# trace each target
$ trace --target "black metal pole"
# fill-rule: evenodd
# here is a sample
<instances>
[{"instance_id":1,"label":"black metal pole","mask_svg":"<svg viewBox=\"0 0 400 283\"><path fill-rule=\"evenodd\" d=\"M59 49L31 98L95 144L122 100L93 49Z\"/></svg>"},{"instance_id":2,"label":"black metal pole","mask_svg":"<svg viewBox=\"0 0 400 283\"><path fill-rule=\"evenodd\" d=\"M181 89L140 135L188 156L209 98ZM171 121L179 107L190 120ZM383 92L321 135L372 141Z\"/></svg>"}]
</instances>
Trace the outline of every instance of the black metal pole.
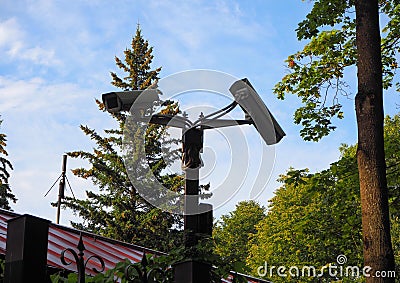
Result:
<instances>
[{"instance_id":1,"label":"black metal pole","mask_svg":"<svg viewBox=\"0 0 400 283\"><path fill-rule=\"evenodd\" d=\"M185 236L184 243L187 250L191 249L196 252L195 247L199 241L199 235L205 232L210 234L212 227L204 229L203 225L212 225L212 221L202 221L213 213L211 212L202 213L201 208L210 208L211 205L199 204L199 170L202 165L200 156L203 146L203 129L199 128L192 128L183 132L182 137L183 148L182 165L185 172L185 200L184 223L184 232ZM174 265L175 283L209 283L211 280L211 264L191 259L187 260Z\"/></svg>"},{"instance_id":2,"label":"black metal pole","mask_svg":"<svg viewBox=\"0 0 400 283\"><path fill-rule=\"evenodd\" d=\"M184 132L182 140L183 144L183 149L182 166L185 171L185 202L184 221L185 243L185 248L190 248L196 245L198 240L196 234L198 234L198 220L199 192L199 171L201 164L200 153L203 146L203 129L192 128Z\"/></svg>"}]
</instances>

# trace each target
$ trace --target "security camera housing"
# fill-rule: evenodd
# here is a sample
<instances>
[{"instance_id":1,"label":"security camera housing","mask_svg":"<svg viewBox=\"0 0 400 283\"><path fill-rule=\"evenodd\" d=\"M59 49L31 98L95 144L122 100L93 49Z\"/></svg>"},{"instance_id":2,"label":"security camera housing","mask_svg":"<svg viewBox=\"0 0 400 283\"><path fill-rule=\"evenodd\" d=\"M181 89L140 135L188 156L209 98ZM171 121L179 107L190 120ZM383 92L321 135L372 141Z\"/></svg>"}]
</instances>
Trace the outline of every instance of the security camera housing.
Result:
<instances>
[{"instance_id":1,"label":"security camera housing","mask_svg":"<svg viewBox=\"0 0 400 283\"><path fill-rule=\"evenodd\" d=\"M257 93L247 78L234 82L229 90L232 94L236 102L238 103L245 113L246 119L250 119L255 123L253 124L264 140L268 145L271 145L279 142L286 134L282 129Z\"/></svg>"},{"instance_id":2,"label":"security camera housing","mask_svg":"<svg viewBox=\"0 0 400 283\"><path fill-rule=\"evenodd\" d=\"M111 92L102 94L102 99L104 104L107 111L111 113L117 113L121 111L129 111L134 104L134 109L148 109L153 106L154 102L159 101L158 91L154 89L148 90L139 90L116 92Z\"/></svg>"}]
</instances>

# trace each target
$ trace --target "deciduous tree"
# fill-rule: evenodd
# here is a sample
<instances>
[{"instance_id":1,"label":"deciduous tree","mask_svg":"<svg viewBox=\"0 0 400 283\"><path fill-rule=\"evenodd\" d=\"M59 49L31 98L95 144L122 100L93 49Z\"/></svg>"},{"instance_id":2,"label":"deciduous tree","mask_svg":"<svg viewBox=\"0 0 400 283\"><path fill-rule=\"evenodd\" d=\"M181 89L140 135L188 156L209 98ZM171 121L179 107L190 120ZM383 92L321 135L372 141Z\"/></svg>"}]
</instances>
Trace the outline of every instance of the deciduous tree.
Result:
<instances>
[{"instance_id":1,"label":"deciduous tree","mask_svg":"<svg viewBox=\"0 0 400 283\"><path fill-rule=\"evenodd\" d=\"M400 48L399 35L399 1L357 0L320 0L315 2L312 10L299 25L297 31L298 40L310 40L303 50L289 56L287 60L291 73L285 76L275 87L275 91L282 100L287 92L295 94L302 99L303 106L295 111L295 122L304 126L300 134L304 139L317 141L335 128L332 122L332 117L342 118L343 114L339 100L340 95L349 95L346 83L343 79L346 68L357 65L358 90L355 101L358 135L358 144L357 153L362 207L364 260L366 265L370 265L376 271L394 269L393 251L391 246L387 186L386 181L383 136L383 110L382 95L383 89L393 85L395 72L398 68L396 56ZM383 39L379 27L379 11L388 17L388 22L383 29ZM371 277L368 282L393 282L393 280Z\"/></svg>"},{"instance_id":2,"label":"deciduous tree","mask_svg":"<svg viewBox=\"0 0 400 283\"><path fill-rule=\"evenodd\" d=\"M247 264L251 267L254 274L258 275L257 269L266 262L270 266L297 266L300 270L305 266L314 266L318 272L328 264L337 264L337 257L341 255L346 256L347 260L343 266L364 266L363 261L361 210L358 171L356 156L357 149L356 145L349 146L344 145L340 148L341 156L339 160L331 164L329 168L317 173L311 173L306 169L291 169L279 179L283 184L275 193L274 197L270 201L269 210L266 217L257 225L257 232L251 241L250 255L247 259ZM389 199L391 206L391 217L393 241L398 262L400 249L399 243L400 239L398 202L400 194L397 188L400 184L400 153L398 139L400 132L400 115L385 118L385 142L386 160L388 165L387 174L389 182ZM287 282L288 278L277 276L276 270L265 275L275 282ZM300 278L290 278L295 281L312 282L316 278L304 276ZM354 282L355 278L345 275L337 277L345 282Z\"/></svg>"},{"instance_id":3,"label":"deciduous tree","mask_svg":"<svg viewBox=\"0 0 400 283\"><path fill-rule=\"evenodd\" d=\"M254 201L242 201L236 205L235 210L225 215L220 216L222 217L218 220L213 230L213 236L215 243L215 252L231 265L236 267L235 270L239 272L246 272L250 270L245 266L246 260L249 254L249 245L248 247L249 240L256 232L256 226L265 216L265 208Z\"/></svg>"}]
</instances>

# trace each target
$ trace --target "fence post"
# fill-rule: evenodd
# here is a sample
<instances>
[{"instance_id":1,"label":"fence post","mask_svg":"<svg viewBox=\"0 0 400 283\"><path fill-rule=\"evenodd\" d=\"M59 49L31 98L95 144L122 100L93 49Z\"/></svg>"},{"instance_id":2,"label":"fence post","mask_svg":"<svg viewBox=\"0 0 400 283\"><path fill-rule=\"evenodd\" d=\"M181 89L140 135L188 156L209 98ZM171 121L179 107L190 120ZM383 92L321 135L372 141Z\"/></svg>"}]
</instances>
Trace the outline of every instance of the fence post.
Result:
<instances>
[{"instance_id":1,"label":"fence post","mask_svg":"<svg viewBox=\"0 0 400 283\"><path fill-rule=\"evenodd\" d=\"M50 221L26 214L21 216L8 220L6 249L4 282L9 283L43 282L46 282L47 251L48 245L48 233Z\"/></svg>"}]
</instances>

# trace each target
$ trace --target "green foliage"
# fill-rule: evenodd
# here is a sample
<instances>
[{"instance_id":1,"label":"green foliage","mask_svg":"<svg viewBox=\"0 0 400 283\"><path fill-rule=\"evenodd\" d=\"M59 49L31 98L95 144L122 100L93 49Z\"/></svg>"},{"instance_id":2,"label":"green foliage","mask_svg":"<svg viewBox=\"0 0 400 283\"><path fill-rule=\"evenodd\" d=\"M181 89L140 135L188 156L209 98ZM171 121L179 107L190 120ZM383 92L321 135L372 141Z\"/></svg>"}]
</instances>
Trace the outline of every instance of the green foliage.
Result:
<instances>
[{"instance_id":1,"label":"green foliage","mask_svg":"<svg viewBox=\"0 0 400 283\"><path fill-rule=\"evenodd\" d=\"M387 170L387 178L389 193L389 206L391 217L391 226L392 242L395 258L397 272L400 268L400 181L400 145L398 141L400 140L400 115L397 115L392 118L388 117L385 118L385 130L384 134L385 138L385 151Z\"/></svg>"},{"instance_id":2,"label":"green foliage","mask_svg":"<svg viewBox=\"0 0 400 283\"><path fill-rule=\"evenodd\" d=\"M232 276L235 283L243 283L248 281L240 274L239 265L235 262L233 262L225 257L218 254L217 249L218 243L212 238L208 236L202 238L196 246L189 248L182 247L173 251L166 259L167 262L171 263L171 265L188 260L192 260L212 265L211 274L211 283L220 283L222 278L228 278L228 276Z\"/></svg>"},{"instance_id":3,"label":"green foliage","mask_svg":"<svg viewBox=\"0 0 400 283\"><path fill-rule=\"evenodd\" d=\"M54 283L76 283L78 280L77 274L75 273L71 273L66 276L68 277L64 277L61 273L55 273L57 274L50 275L51 282Z\"/></svg>"},{"instance_id":4,"label":"green foliage","mask_svg":"<svg viewBox=\"0 0 400 283\"><path fill-rule=\"evenodd\" d=\"M149 126L146 131L146 144L135 143L136 150L144 145L147 160L143 161L133 154L129 155L128 161L124 163L123 154L130 154L133 148L122 148L122 137L134 139L144 134L142 129L138 127L131 127L123 133L126 117L125 112L111 115L119 122L119 128L104 130L104 135L82 124L81 129L96 145L92 152L76 151L68 153L71 157L87 160L91 168L77 168L72 171L76 176L90 180L99 188L99 192L86 191L87 199L80 199L66 198L64 205L71 209L83 219L84 223L71 223L76 228L86 230L108 237L164 251L168 251L180 243L182 238L179 229L181 225L181 217L170 214L152 206L138 194L136 189L130 181L127 171L143 176L144 161L148 163L156 177L168 188L175 191L181 191L183 183L182 176L168 175L161 175L162 171L169 162L178 157L177 152L172 152L164 149L176 141L168 139L165 127L154 125ZM143 39L139 26L131 43L131 48L124 51L125 59L115 58L116 64L125 76L121 78L117 73L111 72L113 85L124 90L139 90L156 86L161 68L152 69L151 65L153 57L148 41ZM163 113L175 114L179 111L177 103L170 103L163 109ZM100 110L105 111L104 106L100 101L96 100ZM170 152L170 156L162 156L161 152Z\"/></svg>"},{"instance_id":5,"label":"green foliage","mask_svg":"<svg viewBox=\"0 0 400 283\"><path fill-rule=\"evenodd\" d=\"M362 249L361 216L358 173L356 157L356 146L343 145L340 149L341 155L339 160L331 164L329 168L317 173L309 173L308 169L297 170L291 169L279 179L283 184L275 193L274 197L270 201L269 210L266 217L257 225L257 232L251 241L250 255L247 259L247 264L251 267L253 274L257 276L257 268L267 262L269 266L315 266L317 269L327 265L336 263L337 256L345 255L348 260L345 266L363 266ZM400 133L400 115L385 118L385 147L389 188L393 244L398 265L400 261L400 217L398 207L400 178L400 150L398 141ZM269 278L274 282L297 282L299 278L284 278L277 276L274 272L275 277ZM301 277L302 282L314 282L315 278ZM342 278L343 282L353 282L356 279Z\"/></svg>"},{"instance_id":6,"label":"green foliage","mask_svg":"<svg viewBox=\"0 0 400 283\"><path fill-rule=\"evenodd\" d=\"M232 266L225 261L213 252L214 246L213 241L209 238L204 238L196 246L191 249L187 249L183 247L177 248L165 255L157 256L147 254L144 265L142 262L132 264L128 259L122 262L117 263L114 268L110 269L103 273L100 273L94 276L86 276L85 283L114 283L117 279L122 283L141 283L139 272L143 275L145 273L152 276L158 281L155 282L174 283L174 271L173 266L180 262L188 260L194 260L199 262L211 264L213 267L211 274L212 279L210 283L220 283L222 278L227 278L231 274ZM52 283L77 283L77 273L71 273L65 276L63 272L59 272L51 276ZM235 283L247 282L242 275L234 275Z\"/></svg>"},{"instance_id":7,"label":"green foliage","mask_svg":"<svg viewBox=\"0 0 400 283\"><path fill-rule=\"evenodd\" d=\"M288 65L288 73L275 85L274 90L279 99L284 99L287 93L294 94L300 98L302 106L297 109L294 115L294 123L303 125L300 134L307 141L317 141L327 135L337 127L333 123L334 118L342 119L344 114L341 110L340 97L349 95L348 86L344 79L345 69L356 65L357 59L355 40L355 33L354 0L320 0L315 2L311 11L302 22L300 22L296 31L299 40L308 40L303 49L289 56L286 61ZM396 0L384 1L382 0L380 4L381 14L387 16L389 22L382 28L382 55L384 88L388 88L392 86L398 65L396 57L399 53L400 45L399 37L400 5ZM399 88L398 82L396 82L397 88Z\"/></svg>"},{"instance_id":8,"label":"green foliage","mask_svg":"<svg viewBox=\"0 0 400 283\"><path fill-rule=\"evenodd\" d=\"M12 192L8 180L10 176L9 170L13 170L13 167L10 161L6 158L8 154L5 148L7 139L6 138L6 134L0 133L0 208L10 210L11 208L9 202L11 201L15 203L17 200L14 194ZM0 127L2 123L2 120L0 120Z\"/></svg>"},{"instance_id":9,"label":"green foliage","mask_svg":"<svg viewBox=\"0 0 400 283\"><path fill-rule=\"evenodd\" d=\"M397 115L392 118L386 116L385 123L385 130L384 134L385 140L385 151L387 171L387 179L389 190L389 198L391 213L393 215L400 217L400 194L399 192L400 186L399 182L400 178L400 143L398 142L400 139L400 116Z\"/></svg>"},{"instance_id":10,"label":"green foliage","mask_svg":"<svg viewBox=\"0 0 400 283\"><path fill-rule=\"evenodd\" d=\"M265 209L254 201L242 201L236 205L236 209L234 211L222 216L220 220L216 224L213 230L213 236L215 243L215 253L217 254L233 267L233 270L243 273L248 272L249 268L245 265L249 252L249 248L248 244L249 240L256 232L256 226L265 216Z\"/></svg>"},{"instance_id":11,"label":"green foliage","mask_svg":"<svg viewBox=\"0 0 400 283\"><path fill-rule=\"evenodd\" d=\"M158 79L158 75L162 68L151 70L151 64L154 57L152 54L154 48L149 45L148 41L143 39L140 28L138 25L135 36L132 40L131 45L131 49L126 49L124 52L125 58L124 62L117 57L115 57L116 65L124 72L128 74L122 79L114 72L111 72L112 79L112 85L124 90L137 90L146 89L152 86Z\"/></svg>"},{"instance_id":12,"label":"green foliage","mask_svg":"<svg viewBox=\"0 0 400 283\"><path fill-rule=\"evenodd\" d=\"M85 283L114 283L118 278L118 282L125 283L131 282L132 283L139 283L143 282L139 280L138 269L142 272L143 271L143 267L140 262L132 264L127 258L125 261L120 262L116 264L114 268L110 269L103 273L100 273L94 276L85 276ZM156 270L154 269L166 270L165 276L158 282L173 282L173 273L166 260L166 256L155 257L147 254L146 260L148 261L145 271L147 274L151 269ZM70 273L66 276L63 275L63 272L60 272L50 276L52 283L76 283L78 278L77 273ZM129 280L134 278L138 280ZM126 277L127 274L130 277Z\"/></svg>"}]
</instances>

